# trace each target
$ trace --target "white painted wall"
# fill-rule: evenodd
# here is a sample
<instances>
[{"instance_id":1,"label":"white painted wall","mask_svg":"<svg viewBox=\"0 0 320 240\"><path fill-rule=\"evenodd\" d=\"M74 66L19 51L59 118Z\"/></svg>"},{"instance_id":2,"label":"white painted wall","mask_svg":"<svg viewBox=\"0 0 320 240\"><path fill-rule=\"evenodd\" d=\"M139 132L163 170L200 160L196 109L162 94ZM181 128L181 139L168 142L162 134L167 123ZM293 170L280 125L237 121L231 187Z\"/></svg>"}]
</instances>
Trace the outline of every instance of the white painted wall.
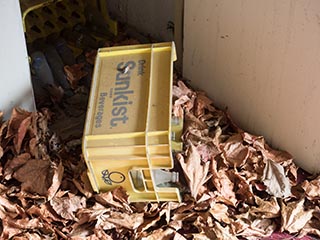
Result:
<instances>
[{"instance_id":1,"label":"white painted wall","mask_svg":"<svg viewBox=\"0 0 320 240\"><path fill-rule=\"evenodd\" d=\"M0 0L0 28L1 32L0 43L0 111L4 111L6 119L10 116L12 107L19 106L27 110L32 111L35 109L29 68L28 59L24 35L22 25L22 20L20 11L19 0Z\"/></svg>"},{"instance_id":2,"label":"white painted wall","mask_svg":"<svg viewBox=\"0 0 320 240\"><path fill-rule=\"evenodd\" d=\"M320 172L320 33L320 0L203 0L199 1L185 0L184 37L184 57L183 62L184 76L192 80L194 85L206 90L218 106L223 107L228 106L232 116L241 127L251 132L264 135L272 145L288 151L294 155L296 163L307 170L313 172Z\"/></svg>"}]
</instances>

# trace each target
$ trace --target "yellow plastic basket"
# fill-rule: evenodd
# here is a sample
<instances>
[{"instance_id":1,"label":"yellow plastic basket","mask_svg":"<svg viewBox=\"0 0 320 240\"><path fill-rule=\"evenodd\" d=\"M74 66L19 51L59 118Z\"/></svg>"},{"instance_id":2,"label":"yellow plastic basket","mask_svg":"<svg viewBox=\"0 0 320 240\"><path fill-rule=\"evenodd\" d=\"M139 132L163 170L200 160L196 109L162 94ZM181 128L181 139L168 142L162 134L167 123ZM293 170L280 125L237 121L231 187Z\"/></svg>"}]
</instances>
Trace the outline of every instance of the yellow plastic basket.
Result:
<instances>
[{"instance_id":1,"label":"yellow plastic basket","mask_svg":"<svg viewBox=\"0 0 320 240\"><path fill-rule=\"evenodd\" d=\"M112 20L109 16L106 5L106 1L94 0L89 1L81 0L20 0L23 24L27 42L30 43L37 39L46 37L53 33L57 33L67 28L71 28L77 24L86 22L85 9L89 7L95 7L100 12L96 12L97 17L102 18L100 22L105 21L108 26L111 33L117 36L117 22Z\"/></svg>"},{"instance_id":2,"label":"yellow plastic basket","mask_svg":"<svg viewBox=\"0 0 320 240\"><path fill-rule=\"evenodd\" d=\"M176 59L175 47L173 42L168 43L162 43L106 48L98 50L94 71L83 139L83 152L88 168L89 179L95 191L106 191L118 186L122 186L127 190L132 202L141 201L180 201L179 189L172 187L158 187L155 183L154 169L169 169L173 168L172 150L181 150L182 143L173 139L174 135L179 140L182 132L182 119L172 121L172 102L171 98L172 84L173 63ZM135 179L136 175L140 176L138 185Z\"/></svg>"}]
</instances>

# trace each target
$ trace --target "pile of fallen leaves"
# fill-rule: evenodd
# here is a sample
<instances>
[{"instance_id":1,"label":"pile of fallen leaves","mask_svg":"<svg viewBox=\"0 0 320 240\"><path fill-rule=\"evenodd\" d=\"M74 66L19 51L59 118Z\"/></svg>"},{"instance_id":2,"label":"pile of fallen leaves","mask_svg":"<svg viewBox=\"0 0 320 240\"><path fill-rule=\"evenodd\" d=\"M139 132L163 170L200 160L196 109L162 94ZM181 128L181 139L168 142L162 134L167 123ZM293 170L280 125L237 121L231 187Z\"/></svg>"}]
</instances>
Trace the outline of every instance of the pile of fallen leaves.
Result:
<instances>
[{"instance_id":1,"label":"pile of fallen leaves","mask_svg":"<svg viewBox=\"0 0 320 240\"><path fill-rule=\"evenodd\" d=\"M184 151L176 155L176 169L180 170L182 202L146 203L129 203L127 194L121 187L109 192L97 194L93 193L86 175L86 167L81 154L81 139L75 137L61 138L57 131L52 130L52 126L58 124L62 127L64 123L57 123L61 119L48 109L33 113L18 109L13 110L10 121L1 121L0 130L0 199L1 239L172 239L176 240L193 239L264 239L277 232L279 239L293 235L302 237L310 234L320 237L320 177L312 176L297 168L290 154L272 149L261 136L255 136L243 131L234 124L226 112L216 109L204 92L191 90L183 81L177 81L173 89L173 114L177 116L185 115L184 132L182 138L184 145Z\"/></svg>"},{"instance_id":2,"label":"pile of fallen leaves","mask_svg":"<svg viewBox=\"0 0 320 240\"><path fill-rule=\"evenodd\" d=\"M227 113L215 108L212 101L202 91L195 91L184 82L176 78L173 90L173 115L180 117L184 115L183 152L175 154L175 171L179 171L182 202L146 203L129 203L125 189L117 188L110 192L96 194L92 190L86 174L86 166L81 154L81 138L85 119L89 89L97 49L85 48L72 64L64 62L63 72L67 82L56 81L35 92L39 112L30 113L20 109L14 109L9 121L3 121L0 113L0 239L157 239L171 239L175 240L192 239L280 239L298 237L309 239L320 237L320 177L310 175L297 167L289 153L273 149L266 144L263 137L251 135L235 125ZM135 39L129 38L124 34L120 34L116 38L103 42L103 46L125 45L138 43ZM36 43L34 49L41 50L41 44ZM35 85L43 80L36 78ZM75 47L76 43L67 42Z\"/></svg>"}]
</instances>

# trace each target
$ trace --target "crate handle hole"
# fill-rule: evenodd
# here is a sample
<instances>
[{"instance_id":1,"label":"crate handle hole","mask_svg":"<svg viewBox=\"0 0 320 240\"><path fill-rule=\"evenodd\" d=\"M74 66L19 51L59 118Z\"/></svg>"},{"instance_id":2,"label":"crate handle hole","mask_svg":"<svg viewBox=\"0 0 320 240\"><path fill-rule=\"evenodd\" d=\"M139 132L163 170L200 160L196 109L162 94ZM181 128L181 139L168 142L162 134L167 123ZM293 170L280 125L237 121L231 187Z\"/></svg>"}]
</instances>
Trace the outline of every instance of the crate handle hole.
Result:
<instances>
[{"instance_id":1,"label":"crate handle hole","mask_svg":"<svg viewBox=\"0 0 320 240\"><path fill-rule=\"evenodd\" d=\"M47 26L51 28L52 29L56 28L55 27L50 21L46 21L45 24Z\"/></svg>"},{"instance_id":2,"label":"crate handle hole","mask_svg":"<svg viewBox=\"0 0 320 240\"><path fill-rule=\"evenodd\" d=\"M34 26L31 27L31 30L38 33L41 33L41 31L38 27L34 25Z\"/></svg>"},{"instance_id":3,"label":"crate handle hole","mask_svg":"<svg viewBox=\"0 0 320 240\"><path fill-rule=\"evenodd\" d=\"M79 14L78 13L74 11L73 13L72 11L72 17L74 17L78 19L80 19L81 18Z\"/></svg>"},{"instance_id":4,"label":"crate handle hole","mask_svg":"<svg viewBox=\"0 0 320 240\"><path fill-rule=\"evenodd\" d=\"M47 7L44 7L43 10L44 12L52 15L53 14L52 10Z\"/></svg>"},{"instance_id":5,"label":"crate handle hole","mask_svg":"<svg viewBox=\"0 0 320 240\"><path fill-rule=\"evenodd\" d=\"M72 3L72 4L76 5L80 5L78 1L77 0L73 0Z\"/></svg>"},{"instance_id":6,"label":"crate handle hole","mask_svg":"<svg viewBox=\"0 0 320 240\"><path fill-rule=\"evenodd\" d=\"M56 2L56 7L62 9L62 10L66 10L66 7L63 3L59 2L57 4Z\"/></svg>"},{"instance_id":7,"label":"crate handle hole","mask_svg":"<svg viewBox=\"0 0 320 240\"><path fill-rule=\"evenodd\" d=\"M66 24L68 23L67 19L66 19L62 16L61 16L57 19L60 19L58 20Z\"/></svg>"},{"instance_id":8,"label":"crate handle hole","mask_svg":"<svg viewBox=\"0 0 320 240\"><path fill-rule=\"evenodd\" d=\"M33 12L31 12L27 15L33 18L39 18L39 16Z\"/></svg>"}]
</instances>

